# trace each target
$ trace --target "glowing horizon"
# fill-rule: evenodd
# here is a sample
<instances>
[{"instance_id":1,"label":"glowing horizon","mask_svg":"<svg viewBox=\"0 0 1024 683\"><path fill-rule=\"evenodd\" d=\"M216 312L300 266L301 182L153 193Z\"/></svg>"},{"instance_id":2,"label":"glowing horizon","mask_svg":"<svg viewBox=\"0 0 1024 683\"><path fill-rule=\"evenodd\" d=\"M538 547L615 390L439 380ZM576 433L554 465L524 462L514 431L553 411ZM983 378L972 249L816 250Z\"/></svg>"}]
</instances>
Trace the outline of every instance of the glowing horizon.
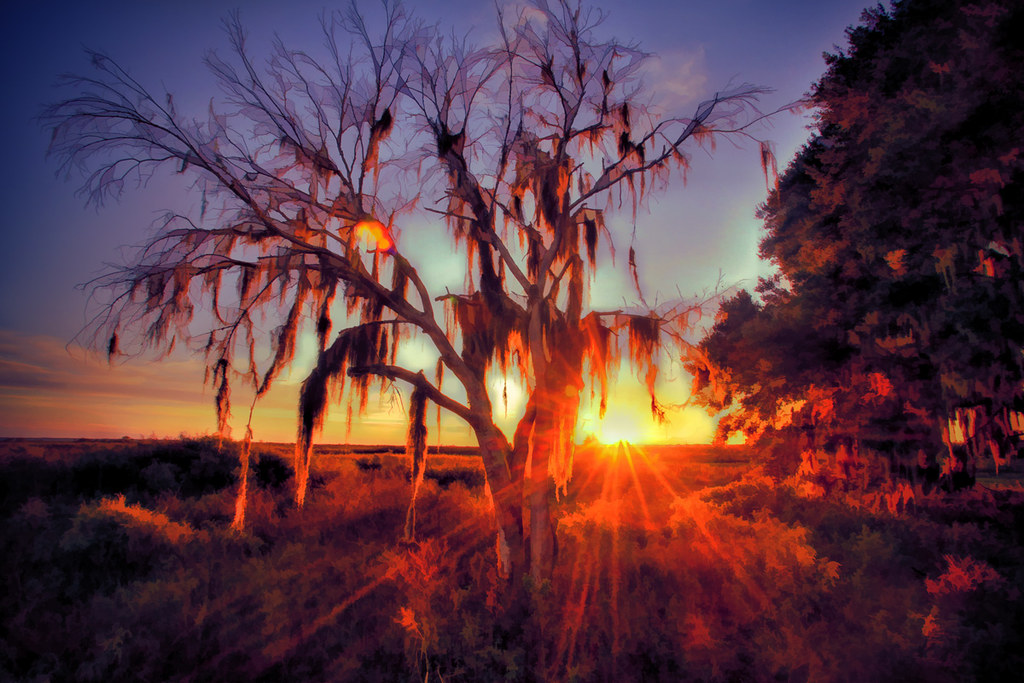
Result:
<instances>
[{"instance_id":1,"label":"glowing horizon","mask_svg":"<svg viewBox=\"0 0 1024 683\"><path fill-rule=\"evenodd\" d=\"M212 389L203 386L203 361L180 352L159 361L132 360L112 366L95 354L68 350L60 339L43 335L27 335L0 329L0 438L166 438L217 433ZM575 441L582 442L590 435L606 445L625 440L635 444L673 444L710 443L715 420L696 407L670 411L667 423L659 426L652 418L646 388L625 369L612 386L605 418L598 419L597 400L584 391ZM366 415L353 414L349 432L345 406L333 404L317 443L347 443L365 445L404 444L407 426L407 397L403 394L372 397ZM298 366L284 376L254 410L253 430L256 442L295 442L298 390L304 372ZM519 385L498 375L490 384L496 422L511 439L524 407L525 394ZM472 431L460 420L442 411L441 430L438 436L435 408L431 407L428 420L429 445L476 446ZM244 430L248 401L240 388L229 435L239 439ZM663 399L678 399L681 388L670 385L660 388Z\"/></svg>"}]
</instances>

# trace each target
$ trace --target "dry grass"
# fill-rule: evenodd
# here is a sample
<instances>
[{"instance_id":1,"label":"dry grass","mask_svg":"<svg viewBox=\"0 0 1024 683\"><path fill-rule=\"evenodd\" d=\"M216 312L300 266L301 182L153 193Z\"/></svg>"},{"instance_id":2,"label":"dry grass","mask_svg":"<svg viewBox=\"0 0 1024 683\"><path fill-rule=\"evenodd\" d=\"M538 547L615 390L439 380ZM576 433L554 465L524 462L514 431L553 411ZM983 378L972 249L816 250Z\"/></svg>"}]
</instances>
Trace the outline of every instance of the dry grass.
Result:
<instances>
[{"instance_id":1,"label":"dry grass","mask_svg":"<svg viewBox=\"0 0 1024 683\"><path fill-rule=\"evenodd\" d=\"M899 514L850 505L839 498L812 498L751 468L743 448L582 448L568 492L558 503L560 561L550 583L509 586L500 578L495 560L493 520L478 461L465 451L432 453L419 496L416 543L400 542L411 487L409 461L398 448L327 446L318 449L305 508L295 510L289 475L291 444L255 444L263 480L252 488L246 531L229 530L235 488L229 476L238 456L209 440L170 442L3 442L0 447L5 492L0 541L0 569L13 589L0 599L0 678L7 680L531 680L1001 680L1024 665L1018 634L1024 631L1024 600L1016 589L1024 578L1018 520L1024 519L1024 494L981 489L968 495L930 498Z\"/></svg>"}]
</instances>

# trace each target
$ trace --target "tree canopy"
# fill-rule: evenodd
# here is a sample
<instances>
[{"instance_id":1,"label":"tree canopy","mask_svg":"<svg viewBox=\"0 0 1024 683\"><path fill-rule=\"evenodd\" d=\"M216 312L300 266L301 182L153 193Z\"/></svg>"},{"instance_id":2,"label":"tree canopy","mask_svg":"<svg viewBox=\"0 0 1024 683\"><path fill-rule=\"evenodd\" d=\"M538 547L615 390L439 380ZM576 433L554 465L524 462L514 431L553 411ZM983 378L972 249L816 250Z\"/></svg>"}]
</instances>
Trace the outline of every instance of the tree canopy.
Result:
<instances>
[{"instance_id":1,"label":"tree canopy","mask_svg":"<svg viewBox=\"0 0 1024 683\"><path fill-rule=\"evenodd\" d=\"M662 412L654 392L658 352L694 304L643 305L633 248L619 264L630 269L641 305L628 310L590 311L586 294L600 255L615 252L605 212L622 210L636 217L640 201L689 163L685 145L708 143L717 134L741 135L763 115L753 106L762 89L746 85L713 95L688 116L653 110L637 70L648 56L636 46L599 38L600 13L565 0L539 0L515 13L498 12L496 42L480 47L414 19L401 5L385 2L375 19L354 6L324 18L321 53L275 44L264 68L256 61L237 16L227 24L231 55L210 54L206 61L226 95L202 120L179 113L170 94L156 96L105 55L94 54L95 75L70 79L75 94L47 111L53 151L66 168L84 168L88 198L96 202L119 194L127 183L168 165L193 179L202 204L197 212L171 212L131 262L97 281L111 298L90 328L112 356L127 348L126 341L167 350L179 339L196 339L196 307L209 308L216 322L201 336L222 427L231 407L231 387L241 381L261 396L295 357L298 334L311 328L319 339L316 364L301 388L296 450L297 500L305 497L313 441L333 399L347 387L361 409L373 384L399 382L412 387L409 449L415 468L422 466L428 401L466 421L477 436L509 567L529 565L539 577L555 559L549 504L570 478L580 393L589 383L603 398L620 356L618 338L650 390L652 412ZM446 226L449 241L466 255L465 291L432 292L404 238L426 211ZM490 367L519 375L530 398L511 443L495 424L486 382ZM433 373L397 363L398 350L412 339L429 342L439 358ZM277 321L272 333L261 334L264 318Z\"/></svg>"},{"instance_id":2,"label":"tree canopy","mask_svg":"<svg viewBox=\"0 0 1024 683\"><path fill-rule=\"evenodd\" d=\"M709 360L707 367L693 366L706 403L716 409L739 408L721 423L722 435L738 429L767 443L783 439L790 462L812 470L815 451L846 462L859 482L897 474L970 482L972 459L988 453L999 463L1015 451L1024 407L1023 235L1024 164L1020 144L1024 121L1024 50L1019 39L1024 13L1018 2L905 0L864 12L861 25L848 30L849 47L826 57L828 68L809 96L817 114L815 134L790 164L760 213L766 225L760 255L778 268L778 277L758 285L758 299L743 291L722 305L720 320L701 344Z\"/></svg>"}]
</instances>

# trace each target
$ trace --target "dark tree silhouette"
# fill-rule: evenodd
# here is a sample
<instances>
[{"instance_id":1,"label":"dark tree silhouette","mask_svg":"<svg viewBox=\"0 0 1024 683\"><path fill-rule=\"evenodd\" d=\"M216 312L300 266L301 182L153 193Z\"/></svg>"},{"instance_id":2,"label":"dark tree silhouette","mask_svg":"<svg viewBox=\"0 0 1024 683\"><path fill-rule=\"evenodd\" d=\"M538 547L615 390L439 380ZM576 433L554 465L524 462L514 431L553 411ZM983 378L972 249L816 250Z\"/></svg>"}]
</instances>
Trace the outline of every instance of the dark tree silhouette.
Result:
<instances>
[{"instance_id":1,"label":"dark tree silhouette","mask_svg":"<svg viewBox=\"0 0 1024 683\"><path fill-rule=\"evenodd\" d=\"M127 266L112 270L96 284L113 294L90 330L115 355L130 331L142 347L170 348L178 338L196 338L190 324L199 301L217 321L203 339L221 427L228 420L232 381L246 382L261 396L293 359L300 330L314 328L320 346L315 367L302 384L296 457L297 502L305 498L313 441L331 402L347 386L361 409L374 382L409 384L413 391L409 448L420 468L428 401L454 414L473 428L494 502L506 567L541 577L549 573L556 554L550 504L570 479L579 396L588 381L606 397L609 374L619 361L617 334L624 333L635 368L647 378L654 413L661 411L654 393L658 350L694 304L614 311L586 310L587 285L603 249L613 249L604 211L623 205L636 216L639 201L688 163L683 146L723 134L748 136L747 127L764 116L753 105L762 90L748 85L714 95L689 116L656 116L636 72L647 56L636 47L596 38L599 13L568 2L537 2L513 16L498 12L499 42L478 49L413 20L400 5L385 3L379 32L354 6L323 21L325 57L275 44L264 70L257 67L237 17L226 24L233 54L206 58L227 98L202 121L178 113L170 95L155 96L110 58L94 53L95 76L68 79L78 94L50 108L45 117L53 132L52 152L67 170L84 168L88 199L97 203L165 165L193 178L202 203L197 215L172 212ZM467 260L466 292L435 294L420 276L413 255L403 250L403 224L414 209L439 215ZM530 396L511 444L493 420L486 380L491 365L520 376ZM396 364L396 351L410 339L427 340L439 356L435 377ZM268 337L260 338L257 316L279 316L280 323ZM465 393L464 402L444 388L452 377ZM333 332L339 294L346 326ZM259 349L268 341L270 360L264 363ZM638 283L632 248L627 263Z\"/></svg>"},{"instance_id":2,"label":"dark tree silhouette","mask_svg":"<svg viewBox=\"0 0 1024 683\"><path fill-rule=\"evenodd\" d=\"M828 57L828 70L811 94L818 111L818 132L793 161L762 211L766 230L761 256L779 266L780 280L762 283L760 304L744 293L722 306L726 317L703 342L715 369L701 380L711 396L713 374L722 382L715 408L737 402L743 408L722 426L770 438L803 433L803 444L787 446L794 458L820 450L881 477L943 478L949 487L970 484L978 457L994 457L997 466L1015 453L1024 427L1024 317L1024 252L1021 229L1024 165L1019 136L1024 126L1024 80L1018 66L1024 57L1018 33L1024 22L1022 7L997 1L955 2L908 0L865 12L862 25L850 30L848 50Z\"/></svg>"}]
</instances>

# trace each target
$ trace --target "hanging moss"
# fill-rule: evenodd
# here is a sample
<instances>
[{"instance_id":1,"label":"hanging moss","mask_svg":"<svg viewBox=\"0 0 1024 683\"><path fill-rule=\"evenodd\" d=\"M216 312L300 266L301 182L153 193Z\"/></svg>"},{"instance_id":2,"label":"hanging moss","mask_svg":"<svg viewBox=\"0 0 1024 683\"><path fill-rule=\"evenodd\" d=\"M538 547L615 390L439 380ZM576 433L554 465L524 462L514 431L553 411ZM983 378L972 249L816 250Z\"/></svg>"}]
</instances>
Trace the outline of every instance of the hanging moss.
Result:
<instances>
[{"instance_id":1,"label":"hanging moss","mask_svg":"<svg viewBox=\"0 0 1024 683\"><path fill-rule=\"evenodd\" d=\"M646 369L644 380L650 396L652 416L659 422L664 421L665 415L656 398L655 388L658 371L657 356L661 348L661 319L651 314L628 316L627 323L630 357L634 370L638 372L642 368Z\"/></svg>"},{"instance_id":2,"label":"hanging moss","mask_svg":"<svg viewBox=\"0 0 1024 683\"><path fill-rule=\"evenodd\" d=\"M311 289L301 283L297 290L285 322L274 331L274 343L275 355L260 384L257 392L258 396L265 394L270 388L274 379L281 368L291 363L295 354L295 344L302 310Z\"/></svg>"},{"instance_id":3,"label":"hanging moss","mask_svg":"<svg viewBox=\"0 0 1024 683\"><path fill-rule=\"evenodd\" d=\"M607 404L609 377L618 359L617 337L612 329L604 325L597 314L591 313L581 320L581 328L585 338L584 351L588 364L590 379L592 383L596 380L600 393L599 417L603 418L606 412Z\"/></svg>"},{"instance_id":4,"label":"hanging moss","mask_svg":"<svg viewBox=\"0 0 1024 683\"><path fill-rule=\"evenodd\" d=\"M527 273L531 279L536 280L539 275L541 260L541 254L543 246L540 239L536 238L532 234L528 236Z\"/></svg>"},{"instance_id":5,"label":"hanging moss","mask_svg":"<svg viewBox=\"0 0 1024 683\"><path fill-rule=\"evenodd\" d=\"M333 343L318 355L317 364L301 386L299 400L299 421L296 448L296 464L297 500L301 506L303 502L314 433L321 429L326 413L329 395L333 391L339 395L344 389L348 369L383 364L391 353L391 338L384 324L362 324L341 331ZM361 374L353 378L352 385L360 403L360 409L364 409L367 403L369 385L373 378L371 374Z\"/></svg>"},{"instance_id":6,"label":"hanging moss","mask_svg":"<svg viewBox=\"0 0 1024 683\"><path fill-rule=\"evenodd\" d=\"M580 320L583 307L584 284L583 277L583 263L579 256L574 255L570 260L569 271L569 276L568 297L566 305L566 318L571 323Z\"/></svg>"},{"instance_id":7,"label":"hanging moss","mask_svg":"<svg viewBox=\"0 0 1024 683\"><path fill-rule=\"evenodd\" d=\"M627 317L627 328L631 360L637 368L654 362L656 353L660 350L661 342L661 320L653 315L632 315Z\"/></svg>"},{"instance_id":8,"label":"hanging moss","mask_svg":"<svg viewBox=\"0 0 1024 683\"><path fill-rule=\"evenodd\" d=\"M116 331L112 332L107 345L107 354L108 360L112 360L118 353L119 347L119 339Z\"/></svg>"},{"instance_id":9,"label":"hanging moss","mask_svg":"<svg viewBox=\"0 0 1024 683\"><path fill-rule=\"evenodd\" d=\"M437 135L437 139L438 157L442 159L452 151L461 155L465 140L464 131L460 131L456 133L451 133L447 128L443 128Z\"/></svg>"},{"instance_id":10,"label":"hanging moss","mask_svg":"<svg viewBox=\"0 0 1024 683\"><path fill-rule=\"evenodd\" d=\"M415 506L418 492L424 480L427 438L426 419L426 406L427 400L426 393L418 386L413 389L410 399L409 420L409 427L406 446L406 454L410 458L412 487L412 494L407 514L404 532L405 539L409 541L413 540L415 536Z\"/></svg>"},{"instance_id":11,"label":"hanging moss","mask_svg":"<svg viewBox=\"0 0 1024 683\"><path fill-rule=\"evenodd\" d=\"M584 220L585 231L584 229L584 236L586 247L588 261L593 269L596 264L596 258L598 235L596 221L586 216Z\"/></svg>"},{"instance_id":12,"label":"hanging moss","mask_svg":"<svg viewBox=\"0 0 1024 683\"><path fill-rule=\"evenodd\" d=\"M380 117L371 126L370 130L371 138L378 139L386 138L389 134L392 127L393 119L389 108L385 108Z\"/></svg>"},{"instance_id":13,"label":"hanging moss","mask_svg":"<svg viewBox=\"0 0 1024 683\"><path fill-rule=\"evenodd\" d=\"M462 337L462 357L474 372L482 376L493 360L497 360L503 371L507 366L510 356L516 352L522 353L522 341L526 323L518 311L503 300L495 307L489 307L481 291L467 297L450 297L447 303L454 308L454 322Z\"/></svg>"},{"instance_id":14,"label":"hanging moss","mask_svg":"<svg viewBox=\"0 0 1024 683\"><path fill-rule=\"evenodd\" d=\"M230 365L226 358L222 357L214 364L212 382L216 387L216 391L215 402L218 426L218 432L223 433L226 431L230 414L230 391L229 376Z\"/></svg>"},{"instance_id":15,"label":"hanging moss","mask_svg":"<svg viewBox=\"0 0 1024 683\"><path fill-rule=\"evenodd\" d=\"M337 282L337 278L327 278L324 295L321 299L317 318L316 333L318 342L318 346L321 351L325 348L327 336L330 332L332 325L332 321L330 313L330 309L336 293Z\"/></svg>"}]
</instances>

